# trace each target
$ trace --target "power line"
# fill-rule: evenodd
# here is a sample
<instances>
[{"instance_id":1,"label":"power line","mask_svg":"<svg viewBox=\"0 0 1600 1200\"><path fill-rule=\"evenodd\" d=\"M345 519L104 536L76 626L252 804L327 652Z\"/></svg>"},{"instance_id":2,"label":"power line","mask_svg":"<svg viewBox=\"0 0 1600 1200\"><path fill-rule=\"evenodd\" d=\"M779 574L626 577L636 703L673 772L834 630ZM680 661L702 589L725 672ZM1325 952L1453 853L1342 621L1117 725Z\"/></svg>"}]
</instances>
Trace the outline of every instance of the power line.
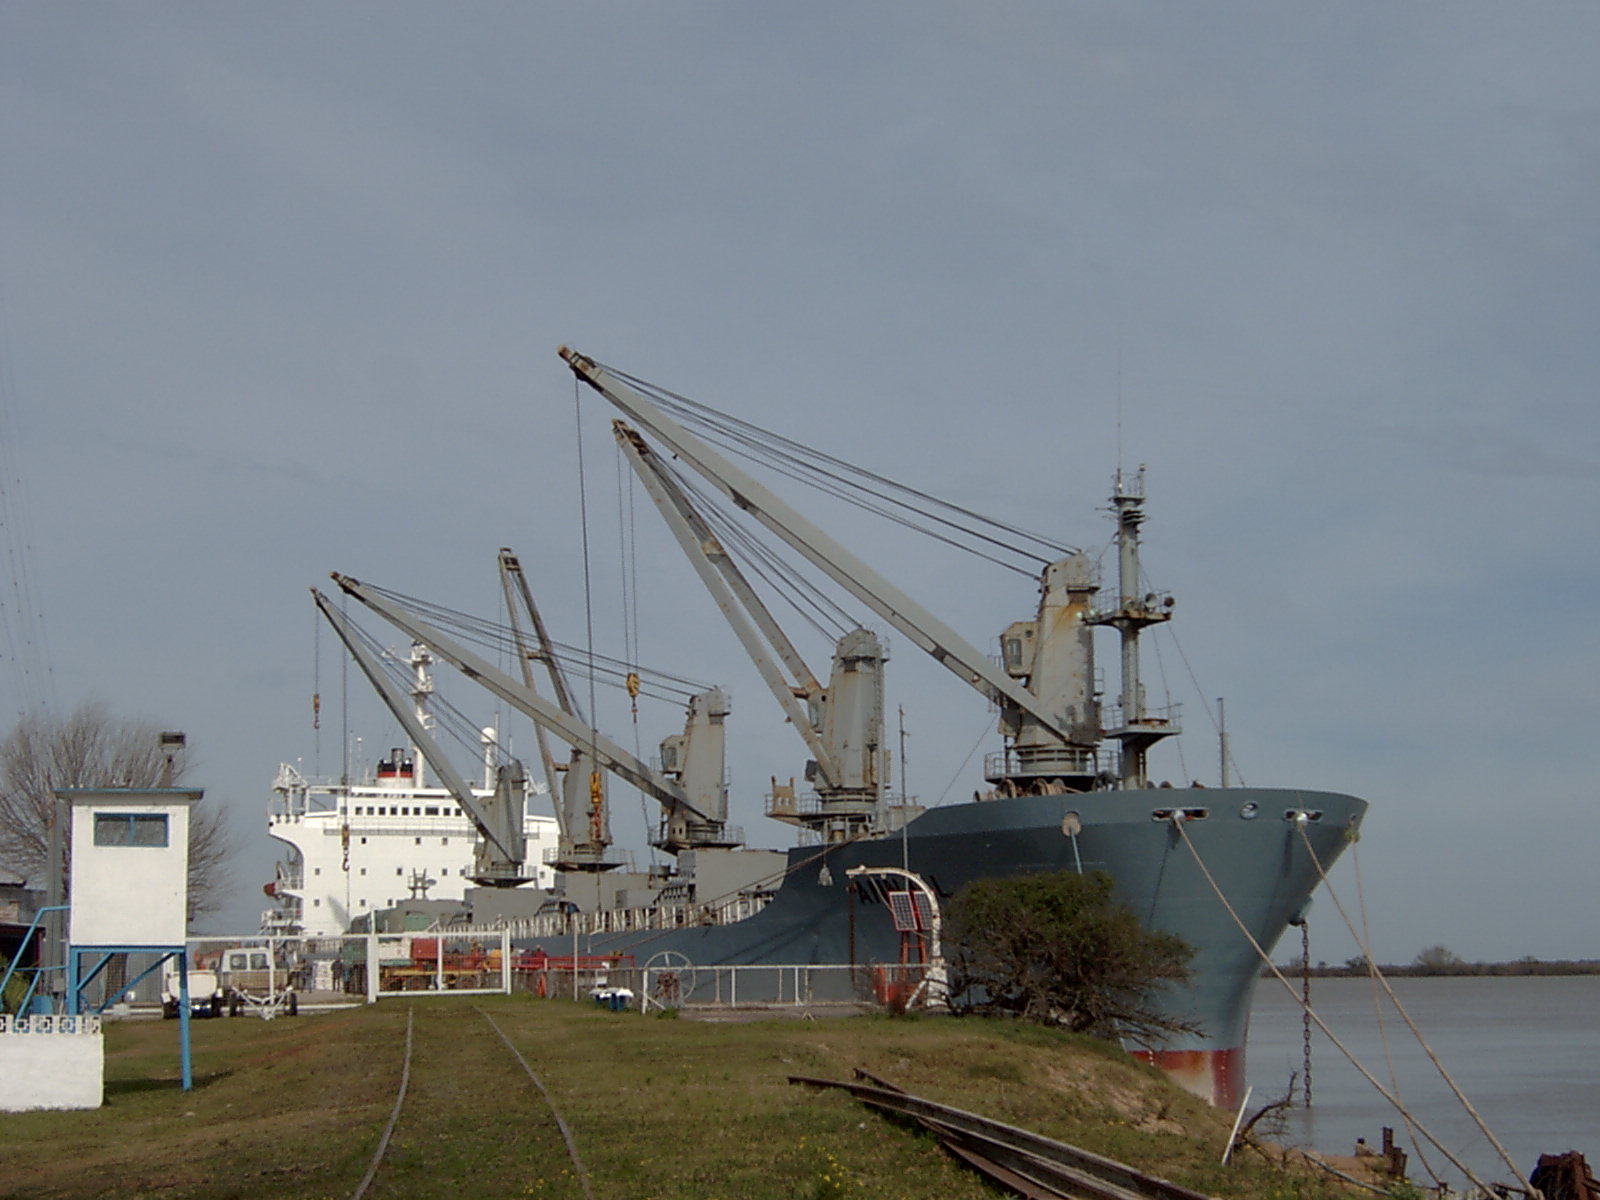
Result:
<instances>
[{"instance_id":1,"label":"power line","mask_svg":"<svg viewBox=\"0 0 1600 1200\"><path fill-rule=\"evenodd\" d=\"M30 712L53 712L57 708L53 673L42 606L37 595L31 527L22 475L16 460L17 437L10 414L8 366L3 348L10 343L4 291L0 286L0 540L6 586L0 589L0 654L10 666L16 689L16 715L20 720Z\"/></svg>"}]
</instances>

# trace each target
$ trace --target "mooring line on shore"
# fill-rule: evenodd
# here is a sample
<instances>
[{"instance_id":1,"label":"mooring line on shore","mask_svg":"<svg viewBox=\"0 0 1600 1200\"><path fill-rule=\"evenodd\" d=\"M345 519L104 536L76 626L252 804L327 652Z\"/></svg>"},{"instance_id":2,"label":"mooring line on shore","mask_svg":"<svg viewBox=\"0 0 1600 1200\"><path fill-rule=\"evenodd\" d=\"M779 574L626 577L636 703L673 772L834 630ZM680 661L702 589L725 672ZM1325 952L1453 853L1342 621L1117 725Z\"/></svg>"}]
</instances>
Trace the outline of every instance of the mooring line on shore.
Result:
<instances>
[{"instance_id":1,"label":"mooring line on shore","mask_svg":"<svg viewBox=\"0 0 1600 1200\"><path fill-rule=\"evenodd\" d=\"M579 1155L574 1137L547 1089L520 1052L501 1028L483 1009L479 1008L479 1012L496 1032L543 1097L565 1142L566 1148L586 1200L593 1200L593 1194L588 1175Z\"/></svg>"},{"instance_id":2,"label":"mooring line on shore","mask_svg":"<svg viewBox=\"0 0 1600 1200\"><path fill-rule=\"evenodd\" d=\"M1323 885L1344 922L1347 930L1355 939L1366 960L1369 978L1382 989L1448 1088L1524 1189L1534 1191L1532 1184L1459 1086L1416 1024L1374 959L1369 944L1356 929L1338 896L1302 823L1297 822L1297 830ZM1413 1122L1412 1115L1401 1105L1400 1111L1409 1129Z\"/></svg>"},{"instance_id":3,"label":"mooring line on shore","mask_svg":"<svg viewBox=\"0 0 1600 1200\"><path fill-rule=\"evenodd\" d=\"M1267 969L1358 1073L1397 1111L1405 1111L1403 1103L1370 1072L1312 1008L1304 1004L1293 985L1276 965L1231 904L1189 836L1181 810L1177 810L1170 820L1206 882ZM1412 1116L1410 1125L1438 1150L1462 1175L1485 1195L1494 1195L1494 1189L1484 1182L1436 1136Z\"/></svg>"},{"instance_id":4,"label":"mooring line on shore","mask_svg":"<svg viewBox=\"0 0 1600 1200\"><path fill-rule=\"evenodd\" d=\"M389 1145L392 1134L401 1112L408 1089L412 1055L414 1009L408 1009L404 1060L396 1099L378 1146L366 1173L353 1193L350 1200L360 1200L373 1180Z\"/></svg>"}]
</instances>

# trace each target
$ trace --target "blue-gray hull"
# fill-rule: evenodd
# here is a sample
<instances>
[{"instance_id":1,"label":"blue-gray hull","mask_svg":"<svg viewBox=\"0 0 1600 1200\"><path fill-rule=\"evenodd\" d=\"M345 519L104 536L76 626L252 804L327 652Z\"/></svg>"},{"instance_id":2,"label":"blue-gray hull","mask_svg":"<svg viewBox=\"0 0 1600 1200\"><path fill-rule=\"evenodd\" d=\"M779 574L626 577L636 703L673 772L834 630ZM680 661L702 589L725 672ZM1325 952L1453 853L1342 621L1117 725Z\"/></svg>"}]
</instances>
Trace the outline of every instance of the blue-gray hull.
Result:
<instances>
[{"instance_id":1,"label":"blue-gray hull","mask_svg":"<svg viewBox=\"0 0 1600 1200\"><path fill-rule=\"evenodd\" d=\"M898 962L901 940L884 905L853 903L846 887L852 866L907 866L947 898L974 878L1060 870L1107 871L1117 894L1149 927L1177 934L1194 949L1191 980L1161 996L1160 1008L1197 1026L1198 1035L1178 1035L1145 1053L1191 1089L1220 1104L1234 1104L1244 1076L1243 1052L1252 990L1263 966L1251 938L1268 953L1307 903L1321 876L1355 835L1367 803L1349 795L1284 789L1200 788L1093 792L979 802L930 809L899 833L871 840L790 850L787 874L771 904L737 924L595 938L592 953L630 952L639 963L671 949L697 965ZM1188 813L1181 830L1169 816L1175 811Z\"/></svg>"}]
</instances>

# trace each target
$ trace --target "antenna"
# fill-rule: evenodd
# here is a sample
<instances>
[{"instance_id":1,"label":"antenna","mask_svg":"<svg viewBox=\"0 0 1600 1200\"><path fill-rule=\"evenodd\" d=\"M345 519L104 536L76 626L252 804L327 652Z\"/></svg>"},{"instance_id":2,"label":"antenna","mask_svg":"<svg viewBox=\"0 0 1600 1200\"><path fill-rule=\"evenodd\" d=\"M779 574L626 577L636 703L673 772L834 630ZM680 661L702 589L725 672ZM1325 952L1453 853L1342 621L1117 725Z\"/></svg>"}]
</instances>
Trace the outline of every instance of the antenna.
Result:
<instances>
[{"instance_id":1,"label":"antenna","mask_svg":"<svg viewBox=\"0 0 1600 1200\"><path fill-rule=\"evenodd\" d=\"M1116 463L1119 475L1123 466L1122 422L1123 410L1123 351L1120 328L1119 328L1117 350L1116 385L1116 419L1115 423Z\"/></svg>"}]
</instances>

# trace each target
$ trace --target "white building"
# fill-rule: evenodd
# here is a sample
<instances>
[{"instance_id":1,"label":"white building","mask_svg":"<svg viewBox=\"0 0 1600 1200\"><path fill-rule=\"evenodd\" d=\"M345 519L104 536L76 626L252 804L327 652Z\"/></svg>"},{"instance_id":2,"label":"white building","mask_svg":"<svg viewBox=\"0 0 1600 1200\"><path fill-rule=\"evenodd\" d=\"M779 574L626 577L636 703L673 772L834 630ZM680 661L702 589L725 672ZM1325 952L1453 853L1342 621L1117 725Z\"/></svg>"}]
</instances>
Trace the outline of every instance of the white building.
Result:
<instances>
[{"instance_id":1,"label":"white building","mask_svg":"<svg viewBox=\"0 0 1600 1200\"><path fill-rule=\"evenodd\" d=\"M156 788L62 789L55 794L71 804L72 898L68 939L73 946L132 948L183 948L187 934L187 873L190 812L203 793L197 789Z\"/></svg>"}]
</instances>

